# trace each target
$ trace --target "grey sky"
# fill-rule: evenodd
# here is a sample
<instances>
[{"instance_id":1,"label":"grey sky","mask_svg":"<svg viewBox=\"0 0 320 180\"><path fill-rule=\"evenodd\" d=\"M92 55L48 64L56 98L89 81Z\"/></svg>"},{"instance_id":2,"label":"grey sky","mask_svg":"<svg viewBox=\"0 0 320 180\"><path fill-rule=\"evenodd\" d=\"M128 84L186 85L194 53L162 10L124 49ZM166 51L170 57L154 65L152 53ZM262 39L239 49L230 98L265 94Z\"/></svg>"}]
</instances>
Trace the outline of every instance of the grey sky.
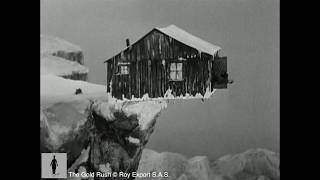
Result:
<instances>
[{"instance_id":1,"label":"grey sky","mask_svg":"<svg viewBox=\"0 0 320 180\"><path fill-rule=\"evenodd\" d=\"M255 147L263 147L276 151L280 150L279 143L280 139L279 112L279 0L120 0L41 0L41 33L60 37L81 46L84 51L85 63L91 70L89 75L90 82L105 84L105 72L103 61L112 56L125 46L125 39L129 37L132 43L154 27L161 27L173 24L201 38L221 47L223 54L228 55L228 69L230 77L236 81L226 90L221 90L211 99L205 102L198 101L170 104L158 121L157 128L150 141L149 147L161 151L171 151L180 152L188 155L205 154L213 157L232 152L236 152Z\"/></svg>"}]
</instances>

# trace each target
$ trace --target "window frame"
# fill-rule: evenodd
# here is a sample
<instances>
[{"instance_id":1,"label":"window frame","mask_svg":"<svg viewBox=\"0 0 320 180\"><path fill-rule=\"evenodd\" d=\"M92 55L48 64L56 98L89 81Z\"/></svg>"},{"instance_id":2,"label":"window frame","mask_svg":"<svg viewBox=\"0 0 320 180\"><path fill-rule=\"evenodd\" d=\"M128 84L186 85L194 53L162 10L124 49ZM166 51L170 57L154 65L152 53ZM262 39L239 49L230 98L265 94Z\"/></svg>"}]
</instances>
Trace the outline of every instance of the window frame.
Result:
<instances>
[{"instance_id":1,"label":"window frame","mask_svg":"<svg viewBox=\"0 0 320 180\"><path fill-rule=\"evenodd\" d=\"M123 63L118 63L116 73L114 74L119 75L129 75L130 73L130 63L126 63L122 62Z\"/></svg>"},{"instance_id":2,"label":"window frame","mask_svg":"<svg viewBox=\"0 0 320 180\"><path fill-rule=\"evenodd\" d=\"M121 65L120 67L119 74L124 75L128 75L129 73L129 66L127 65Z\"/></svg>"},{"instance_id":3,"label":"window frame","mask_svg":"<svg viewBox=\"0 0 320 180\"><path fill-rule=\"evenodd\" d=\"M183 62L179 61L173 61L168 64L170 64L169 69L169 80L172 81L184 81L183 72ZM172 78L171 73L175 73L175 78ZM181 68L179 71L178 68L178 64L181 64ZM172 64L175 64L175 68L173 70L172 68ZM181 73L181 78L178 78L178 74Z\"/></svg>"}]
</instances>

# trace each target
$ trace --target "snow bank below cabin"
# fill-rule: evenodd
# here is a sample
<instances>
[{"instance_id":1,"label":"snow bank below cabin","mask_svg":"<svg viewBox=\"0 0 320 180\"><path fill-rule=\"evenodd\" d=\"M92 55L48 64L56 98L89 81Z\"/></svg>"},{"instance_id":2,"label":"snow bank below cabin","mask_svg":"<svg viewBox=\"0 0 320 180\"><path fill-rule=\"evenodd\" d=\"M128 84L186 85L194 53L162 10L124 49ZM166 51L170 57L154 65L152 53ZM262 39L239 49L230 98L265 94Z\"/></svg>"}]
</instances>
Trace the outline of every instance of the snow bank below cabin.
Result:
<instances>
[{"instance_id":1,"label":"snow bank below cabin","mask_svg":"<svg viewBox=\"0 0 320 180\"><path fill-rule=\"evenodd\" d=\"M212 89L214 90L212 91L211 92L209 86L206 90L205 94L203 95L199 93L197 93L193 96L188 93L184 96L181 94L180 96L176 96L176 97L172 94L172 90L168 88L164 95L164 97L150 98L147 92L146 94L145 94L141 97L143 98L137 98L133 96L132 97L131 99L128 99L124 97L124 95L123 94L122 100L117 100L120 101L126 102L130 101L133 102L150 101L154 101L173 100L177 100L182 99L186 100L191 99L209 99L215 93L216 89Z\"/></svg>"}]
</instances>

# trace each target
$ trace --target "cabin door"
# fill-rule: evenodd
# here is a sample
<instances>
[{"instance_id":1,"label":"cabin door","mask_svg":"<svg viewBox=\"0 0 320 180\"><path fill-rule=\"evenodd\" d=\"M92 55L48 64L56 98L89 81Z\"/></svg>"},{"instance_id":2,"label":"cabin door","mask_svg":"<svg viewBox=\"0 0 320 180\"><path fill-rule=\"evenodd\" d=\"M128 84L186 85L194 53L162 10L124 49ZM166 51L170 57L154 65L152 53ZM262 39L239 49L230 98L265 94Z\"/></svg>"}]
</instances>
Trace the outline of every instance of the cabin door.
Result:
<instances>
[{"instance_id":1,"label":"cabin door","mask_svg":"<svg viewBox=\"0 0 320 180\"><path fill-rule=\"evenodd\" d=\"M227 57L218 57L217 59L216 57L212 63L211 80L211 88L218 89L223 89L227 88L228 81L227 66Z\"/></svg>"}]
</instances>

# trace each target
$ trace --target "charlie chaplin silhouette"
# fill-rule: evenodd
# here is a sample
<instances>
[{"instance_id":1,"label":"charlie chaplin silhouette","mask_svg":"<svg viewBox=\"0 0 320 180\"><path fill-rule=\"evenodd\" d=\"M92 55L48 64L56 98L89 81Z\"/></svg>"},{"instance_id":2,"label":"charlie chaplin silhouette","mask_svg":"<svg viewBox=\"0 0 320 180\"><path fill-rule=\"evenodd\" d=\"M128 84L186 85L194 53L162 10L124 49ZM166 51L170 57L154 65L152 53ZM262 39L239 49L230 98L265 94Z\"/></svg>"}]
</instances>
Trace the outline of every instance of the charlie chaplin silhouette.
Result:
<instances>
[{"instance_id":1,"label":"charlie chaplin silhouette","mask_svg":"<svg viewBox=\"0 0 320 180\"><path fill-rule=\"evenodd\" d=\"M56 168L58 165L57 160L55 158L55 154L53 157L53 161L52 159L50 166L52 167L52 174L54 174L55 176L56 172Z\"/></svg>"}]
</instances>

